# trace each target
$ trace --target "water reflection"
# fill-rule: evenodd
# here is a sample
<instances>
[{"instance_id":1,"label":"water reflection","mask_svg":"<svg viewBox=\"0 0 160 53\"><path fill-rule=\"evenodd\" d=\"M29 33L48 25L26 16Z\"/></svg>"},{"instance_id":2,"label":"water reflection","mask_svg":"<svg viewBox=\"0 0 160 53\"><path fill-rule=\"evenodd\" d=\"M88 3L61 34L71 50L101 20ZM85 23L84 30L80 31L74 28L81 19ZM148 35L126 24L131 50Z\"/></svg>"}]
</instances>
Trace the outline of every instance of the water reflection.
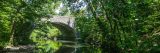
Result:
<instances>
[{"instance_id":1,"label":"water reflection","mask_svg":"<svg viewBox=\"0 0 160 53\"><path fill-rule=\"evenodd\" d=\"M37 42L35 49L35 52L40 53L53 53L57 51L58 49L59 51L59 49L62 45L62 43L55 41L49 40L45 40L47 41L43 41Z\"/></svg>"},{"instance_id":2,"label":"water reflection","mask_svg":"<svg viewBox=\"0 0 160 53\"><path fill-rule=\"evenodd\" d=\"M36 50L36 52L41 53L47 53L45 52L50 53L101 53L101 49L99 48L94 47L90 46L83 45L79 43L78 44L75 42L67 41L63 40L62 42L62 40L60 41L56 40L58 41L46 40L48 41L42 42L42 41L38 43L37 43L36 47L37 45Z\"/></svg>"},{"instance_id":3,"label":"water reflection","mask_svg":"<svg viewBox=\"0 0 160 53\"><path fill-rule=\"evenodd\" d=\"M56 29L50 29L50 27L47 27L48 31L49 32L45 32L41 29L37 29L33 31L31 37L30 35L30 39L34 40L32 41L36 43L35 46L35 48L34 53L101 53L101 50L98 48L87 45L85 45L77 42L80 42L77 40L82 38L78 38L79 36L74 34L74 32L72 35L68 36L70 34L62 34L64 35L60 34L60 32ZM46 30L45 28L44 30Z\"/></svg>"},{"instance_id":4,"label":"water reflection","mask_svg":"<svg viewBox=\"0 0 160 53\"><path fill-rule=\"evenodd\" d=\"M100 48L90 47L79 47L78 49L77 47L76 53L101 53L101 52Z\"/></svg>"},{"instance_id":5,"label":"water reflection","mask_svg":"<svg viewBox=\"0 0 160 53\"><path fill-rule=\"evenodd\" d=\"M55 53L102 53L102 50L100 48L93 46L95 47L93 47L89 45L78 43L78 41L76 42L63 41L59 41L63 44L62 45L58 51ZM70 44L65 44L68 43ZM64 42L65 42L65 43L64 44Z\"/></svg>"}]
</instances>

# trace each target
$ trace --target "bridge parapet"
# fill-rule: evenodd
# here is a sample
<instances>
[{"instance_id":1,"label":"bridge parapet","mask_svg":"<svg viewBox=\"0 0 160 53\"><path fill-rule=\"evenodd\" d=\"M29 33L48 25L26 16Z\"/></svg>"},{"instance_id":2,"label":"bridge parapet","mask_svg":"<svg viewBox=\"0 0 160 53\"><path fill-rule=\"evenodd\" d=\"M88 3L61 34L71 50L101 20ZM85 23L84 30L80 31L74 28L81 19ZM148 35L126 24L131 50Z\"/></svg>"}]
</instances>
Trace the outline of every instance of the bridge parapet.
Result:
<instances>
[{"instance_id":1,"label":"bridge parapet","mask_svg":"<svg viewBox=\"0 0 160 53\"><path fill-rule=\"evenodd\" d=\"M51 18L50 19L51 22L56 22L63 23L71 27L72 28L74 28L74 23L75 19L73 17L65 16L54 16Z\"/></svg>"}]
</instances>

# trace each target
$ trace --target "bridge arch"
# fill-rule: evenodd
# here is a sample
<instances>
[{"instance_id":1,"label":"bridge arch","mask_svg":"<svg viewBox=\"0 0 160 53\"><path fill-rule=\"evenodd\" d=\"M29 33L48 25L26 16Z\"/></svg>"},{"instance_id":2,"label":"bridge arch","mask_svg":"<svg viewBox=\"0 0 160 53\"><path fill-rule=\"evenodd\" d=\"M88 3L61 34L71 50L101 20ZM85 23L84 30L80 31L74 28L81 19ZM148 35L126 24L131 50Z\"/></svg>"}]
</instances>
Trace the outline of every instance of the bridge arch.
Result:
<instances>
[{"instance_id":1,"label":"bridge arch","mask_svg":"<svg viewBox=\"0 0 160 53\"><path fill-rule=\"evenodd\" d=\"M74 21L75 21L73 17L59 16L52 16L54 17L49 19L49 20L53 26L60 30L62 34L63 35L59 36L60 38L64 37L62 40L66 40L63 42L63 41L62 42L60 41L62 44L61 48L57 51L54 53L64 53L65 50L65 53L71 53L75 51L76 49L75 47L71 47L76 45L76 32L74 26ZM64 42L66 41L67 41L69 42Z\"/></svg>"},{"instance_id":2,"label":"bridge arch","mask_svg":"<svg viewBox=\"0 0 160 53\"><path fill-rule=\"evenodd\" d=\"M63 39L67 40L71 40L71 41L75 40L76 37L75 32L74 25L74 21L75 21L73 17L65 16L51 16L53 17L49 19L49 20L53 26L54 26L59 29L62 33L62 34L61 38L62 36L66 38Z\"/></svg>"},{"instance_id":3,"label":"bridge arch","mask_svg":"<svg viewBox=\"0 0 160 53\"><path fill-rule=\"evenodd\" d=\"M52 22L51 24L55 27L59 29L61 31L62 35L58 37L60 37L60 38L64 37L63 40L71 41L75 41L76 36L75 33L75 29L71 27L70 26L60 22Z\"/></svg>"}]
</instances>

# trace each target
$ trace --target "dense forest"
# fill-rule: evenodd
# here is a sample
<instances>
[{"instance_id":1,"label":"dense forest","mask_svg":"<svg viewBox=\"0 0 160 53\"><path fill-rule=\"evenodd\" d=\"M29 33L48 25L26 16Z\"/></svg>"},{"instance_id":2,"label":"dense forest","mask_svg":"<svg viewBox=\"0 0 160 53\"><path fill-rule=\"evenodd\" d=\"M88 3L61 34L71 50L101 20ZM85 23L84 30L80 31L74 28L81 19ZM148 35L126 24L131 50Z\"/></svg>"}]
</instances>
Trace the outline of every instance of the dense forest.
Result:
<instances>
[{"instance_id":1,"label":"dense forest","mask_svg":"<svg viewBox=\"0 0 160 53\"><path fill-rule=\"evenodd\" d=\"M0 53L15 52L19 53L23 52L30 53L156 53L160 52L160 1L158 0L0 0ZM52 16L67 16L72 18L75 19L73 25L74 23L74 28L67 26L69 25L61 24L54 24L51 22L46 20L48 20L54 17ZM59 39L69 40L74 39L73 42L74 41L73 45L69 43L63 43L64 41L59 41ZM31 50L27 49L22 50L21 48L22 46L29 47L33 48ZM66 37L72 35L76 37L70 37L72 38ZM73 46L63 46L69 44ZM13 49L15 49L16 51L9 51ZM66 20L66 18L62 18L62 20ZM15 48L15 47L20 49L16 50ZM67 42L71 42L72 41L65 41ZM41 21L43 20L41 19L47 19L45 20Z\"/></svg>"}]
</instances>

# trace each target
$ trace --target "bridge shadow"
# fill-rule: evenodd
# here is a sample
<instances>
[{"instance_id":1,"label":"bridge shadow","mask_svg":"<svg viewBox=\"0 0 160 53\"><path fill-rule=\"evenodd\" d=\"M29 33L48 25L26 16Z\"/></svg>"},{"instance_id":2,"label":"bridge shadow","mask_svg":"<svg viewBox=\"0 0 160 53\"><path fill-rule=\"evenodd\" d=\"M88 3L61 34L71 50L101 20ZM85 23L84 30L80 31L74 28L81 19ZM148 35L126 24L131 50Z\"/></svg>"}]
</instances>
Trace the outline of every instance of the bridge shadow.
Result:
<instances>
[{"instance_id":1,"label":"bridge shadow","mask_svg":"<svg viewBox=\"0 0 160 53\"><path fill-rule=\"evenodd\" d=\"M51 23L52 25L59 29L62 33L61 37L60 35L59 38L69 41L75 41L76 37L75 35L75 31L74 28L73 28L66 24L58 22L55 22Z\"/></svg>"}]
</instances>

